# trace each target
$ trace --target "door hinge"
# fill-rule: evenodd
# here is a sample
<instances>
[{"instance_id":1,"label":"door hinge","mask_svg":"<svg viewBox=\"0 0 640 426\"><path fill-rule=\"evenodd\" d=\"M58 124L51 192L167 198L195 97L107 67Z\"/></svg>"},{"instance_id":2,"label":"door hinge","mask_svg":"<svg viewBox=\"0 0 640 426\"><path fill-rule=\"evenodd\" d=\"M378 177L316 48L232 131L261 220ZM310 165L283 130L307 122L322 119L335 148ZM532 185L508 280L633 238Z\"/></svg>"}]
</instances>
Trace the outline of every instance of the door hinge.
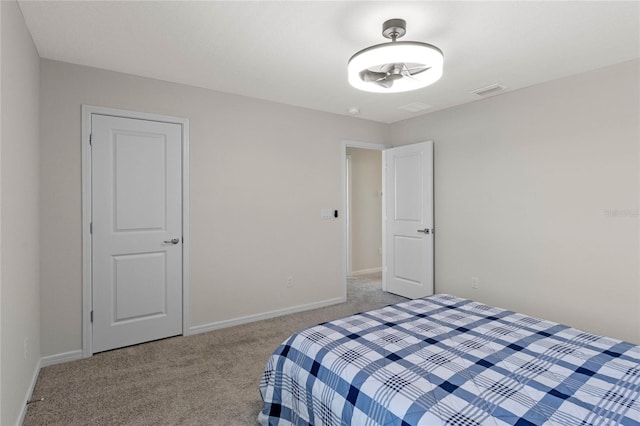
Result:
<instances>
[{"instance_id":1,"label":"door hinge","mask_svg":"<svg viewBox=\"0 0 640 426\"><path fill-rule=\"evenodd\" d=\"M90 313L90 322L93 322L93 309Z\"/></svg>"},{"instance_id":2,"label":"door hinge","mask_svg":"<svg viewBox=\"0 0 640 426\"><path fill-rule=\"evenodd\" d=\"M93 229L93 225L91 221L90 223L90 233L92 236Z\"/></svg>"},{"instance_id":3,"label":"door hinge","mask_svg":"<svg viewBox=\"0 0 640 426\"><path fill-rule=\"evenodd\" d=\"M92 145L92 133L90 133L89 137L89 141L91 147Z\"/></svg>"}]
</instances>

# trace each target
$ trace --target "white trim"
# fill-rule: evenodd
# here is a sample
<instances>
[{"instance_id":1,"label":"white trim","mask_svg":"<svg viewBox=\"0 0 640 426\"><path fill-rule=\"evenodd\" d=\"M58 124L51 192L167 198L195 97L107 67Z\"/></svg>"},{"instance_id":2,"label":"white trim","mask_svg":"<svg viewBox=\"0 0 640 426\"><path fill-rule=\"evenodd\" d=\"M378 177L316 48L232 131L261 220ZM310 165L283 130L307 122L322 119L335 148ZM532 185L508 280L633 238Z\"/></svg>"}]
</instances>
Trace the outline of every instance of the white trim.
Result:
<instances>
[{"instance_id":1,"label":"white trim","mask_svg":"<svg viewBox=\"0 0 640 426\"><path fill-rule=\"evenodd\" d=\"M291 307L263 313L245 316L192 327L188 331L188 335L198 334L211 331L234 326L253 322L291 314L320 308L346 302L346 297L344 298L337 298Z\"/></svg>"},{"instance_id":2,"label":"white trim","mask_svg":"<svg viewBox=\"0 0 640 426\"><path fill-rule=\"evenodd\" d=\"M25 396L22 406L22 410L17 424L22 426L26 415L28 407L28 401L32 398L39 375L42 368L52 365L78 360L83 358L83 350L76 350L68 352L44 357L39 359L36 365L28 392Z\"/></svg>"},{"instance_id":3,"label":"white trim","mask_svg":"<svg viewBox=\"0 0 640 426\"><path fill-rule=\"evenodd\" d=\"M18 421L17 425L22 425L24 421L28 407L27 403L31 398L33 394L41 368L41 360L38 360L31 382L29 389L25 397L22 405L22 409Z\"/></svg>"},{"instance_id":4,"label":"white trim","mask_svg":"<svg viewBox=\"0 0 640 426\"><path fill-rule=\"evenodd\" d=\"M40 361L40 367L42 368L53 365L74 361L79 360L83 358L83 350L77 350L43 357L42 357Z\"/></svg>"},{"instance_id":5,"label":"white trim","mask_svg":"<svg viewBox=\"0 0 640 426\"><path fill-rule=\"evenodd\" d=\"M381 151L392 147L391 145L376 143L367 142L351 140L343 140L342 145L344 149L343 150L346 156L346 147L366 149L377 150Z\"/></svg>"},{"instance_id":6,"label":"white trim","mask_svg":"<svg viewBox=\"0 0 640 426\"><path fill-rule=\"evenodd\" d=\"M351 276L356 276L370 274L375 273L382 272L382 267L375 267L377 268L365 269L366 270L352 271L350 275Z\"/></svg>"},{"instance_id":7,"label":"white trim","mask_svg":"<svg viewBox=\"0 0 640 426\"><path fill-rule=\"evenodd\" d=\"M345 223L347 236L346 253L347 276L351 275L353 267L351 254L352 248L352 237L351 214L351 202L352 196L351 192L352 178L352 155L345 155L346 166L345 179L345 195L346 199L345 204Z\"/></svg>"},{"instance_id":8,"label":"white trim","mask_svg":"<svg viewBox=\"0 0 640 426\"><path fill-rule=\"evenodd\" d=\"M382 171L381 176L382 200L382 273L382 290L385 291L387 290L387 241L386 234L387 236L387 217L386 213L387 209L386 203L387 197L386 183L387 173L386 153L383 149L381 153L381 165Z\"/></svg>"},{"instance_id":9,"label":"white trim","mask_svg":"<svg viewBox=\"0 0 640 426\"><path fill-rule=\"evenodd\" d=\"M184 118L185 122L182 126L183 149L182 154L182 201L183 209L182 213L183 227L183 240L182 249L183 256L182 260L183 298L183 335L187 335L190 323L190 227L190 205L189 178L190 174L189 165L189 120Z\"/></svg>"},{"instance_id":10,"label":"white trim","mask_svg":"<svg viewBox=\"0 0 640 426\"><path fill-rule=\"evenodd\" d=\"M81 143L82 175L82 284L82 343L83 357L88 357L92 355L91 343L92 339L90 318L90 314L92 305L92 287L91 283L92 271L91 237L89 229L92 217L91 206L91 151L89 143L89 139L91 131L91 114L93 110L91 107L82 105L82 132Z\"/></svg>"},{"instance_id":11,"label":"white trim","mask_svg":"<svg viewBox=\"0 0 640 426\"><path fill-rule=\"evenodd\" d=\"M189 251L190 231L189 220L190 216L189 207L189 119L185 118L86 105L82 105L82 136L81 140L82 164L82 354L84 358L92 356L92 334L90 316L92 305L91 237L89 228L92 216L91 211L91 151L89 141L91 130L91 115L95 114L179 124L182 129L182 179L183 209L182 213L183 227L183 269L182 273L183 299L183 321L182 325L183 335L187 335L190 318L189 265Z\"/></svg>"},{"instance_id":12,"label":"white trim","mask_svg":"<svg viewBox=\"0 0 640 426\"><path fill-rule=\"evenodd\" d=\"M348 203L346 187L347 174L346 167L346 151L347 147L358 148L382 151L391 147L390 145L350 140L343 140L341 144L340 158L341 170L341 181L342 195L343 211L346 211ZM348 225L343 217L343 257L343 296L346 301L347 291L347 278L350 271L350 267L348 263L348 253L347 255L349 241L348 240ZM384 237L385 233L384 206L385 195L383 190L382 204L383 208L382 232L383 238L383 248L382 265L385 266L385 250ZM385 282L383 273L382 289L386 290ZM381 163L383 178L384 183L384 168Z\"/></svg>"}]
</instances>

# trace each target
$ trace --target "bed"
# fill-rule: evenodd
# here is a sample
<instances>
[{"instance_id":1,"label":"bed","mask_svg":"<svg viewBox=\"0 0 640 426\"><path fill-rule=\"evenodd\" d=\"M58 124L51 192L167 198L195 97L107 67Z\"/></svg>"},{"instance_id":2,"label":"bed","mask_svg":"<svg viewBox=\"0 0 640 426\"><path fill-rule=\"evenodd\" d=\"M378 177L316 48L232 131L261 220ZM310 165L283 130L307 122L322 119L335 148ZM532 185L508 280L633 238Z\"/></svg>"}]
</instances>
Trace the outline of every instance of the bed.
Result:
<instances>
[{"instance_id":1,"label":"bed","mask_svg":"<svg viewBox=\"0 0 640 426\"><path fill-rule=\"evenodd\" d=\"M260 392L265 405L257 420L263 425L453 425L457 426L498 425L640 425L640 347L627 342L588 333L563 325L448 295L437 295L426 298L413 300L321 324L297 332L279 346L267 362L260 384Z\"/></svg>"}]
</instances>

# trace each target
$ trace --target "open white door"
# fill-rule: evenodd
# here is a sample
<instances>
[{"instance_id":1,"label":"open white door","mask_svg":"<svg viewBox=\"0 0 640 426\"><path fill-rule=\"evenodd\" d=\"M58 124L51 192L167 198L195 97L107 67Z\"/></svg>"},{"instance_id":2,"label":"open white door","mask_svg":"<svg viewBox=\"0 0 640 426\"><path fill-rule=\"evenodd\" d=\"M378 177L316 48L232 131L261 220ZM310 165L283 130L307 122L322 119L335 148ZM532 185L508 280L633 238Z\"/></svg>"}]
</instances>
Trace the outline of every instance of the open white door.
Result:
<instances>
[{"instance_id":1,"label":"open white door","mask_svg":"<svg viewBox=\"0 0 640 426\"><path fill-rule=\"evenodd\" d=\"M182 334L182 226L182 129L179 124L95 114L91 118L92 189L93 353L167 337Z\"/></svg>"},{"instance_id":2,"label":"open white door","mask_svg":"<svg viewBox=\"0 0 640 426\"><path fill-rule=\"evenodd\" d=\"M383 264L386 291L413 299L428 296L434 294L433 186L433 142L430 141L383 150L385 217L385 250Z\"/></svg>"}]
</instances>

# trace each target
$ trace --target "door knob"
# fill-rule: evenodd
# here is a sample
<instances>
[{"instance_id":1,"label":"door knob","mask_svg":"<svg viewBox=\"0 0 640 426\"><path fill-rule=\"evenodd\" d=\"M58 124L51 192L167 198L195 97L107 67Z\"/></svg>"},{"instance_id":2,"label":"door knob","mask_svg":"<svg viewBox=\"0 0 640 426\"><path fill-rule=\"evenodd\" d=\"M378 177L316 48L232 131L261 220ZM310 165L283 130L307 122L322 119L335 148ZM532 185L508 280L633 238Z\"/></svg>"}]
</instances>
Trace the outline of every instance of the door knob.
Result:
<instances>
[{"instance_id":1,"label":"door knob","mask_svg":"<svg viewBox=\"0 0 640 426\"><path fill-rule=\"evenodd\" d=\"M173 244L178 244L180 242L180 238L175 237L177 238L173 238L170 240L166 240L163 242L168 244L170 243Z\"/></svg>"},{"instance_id":2,"label":"door knob","mask_svg":"<svg viewBox=\"0 0 640 426\"><path fill-rule=\"evenodd\" d=\"M430 233L430 230L427 228L423 229L416 230L418 231L416 232L428 234Z\"/></svg>"}]
</instances>

